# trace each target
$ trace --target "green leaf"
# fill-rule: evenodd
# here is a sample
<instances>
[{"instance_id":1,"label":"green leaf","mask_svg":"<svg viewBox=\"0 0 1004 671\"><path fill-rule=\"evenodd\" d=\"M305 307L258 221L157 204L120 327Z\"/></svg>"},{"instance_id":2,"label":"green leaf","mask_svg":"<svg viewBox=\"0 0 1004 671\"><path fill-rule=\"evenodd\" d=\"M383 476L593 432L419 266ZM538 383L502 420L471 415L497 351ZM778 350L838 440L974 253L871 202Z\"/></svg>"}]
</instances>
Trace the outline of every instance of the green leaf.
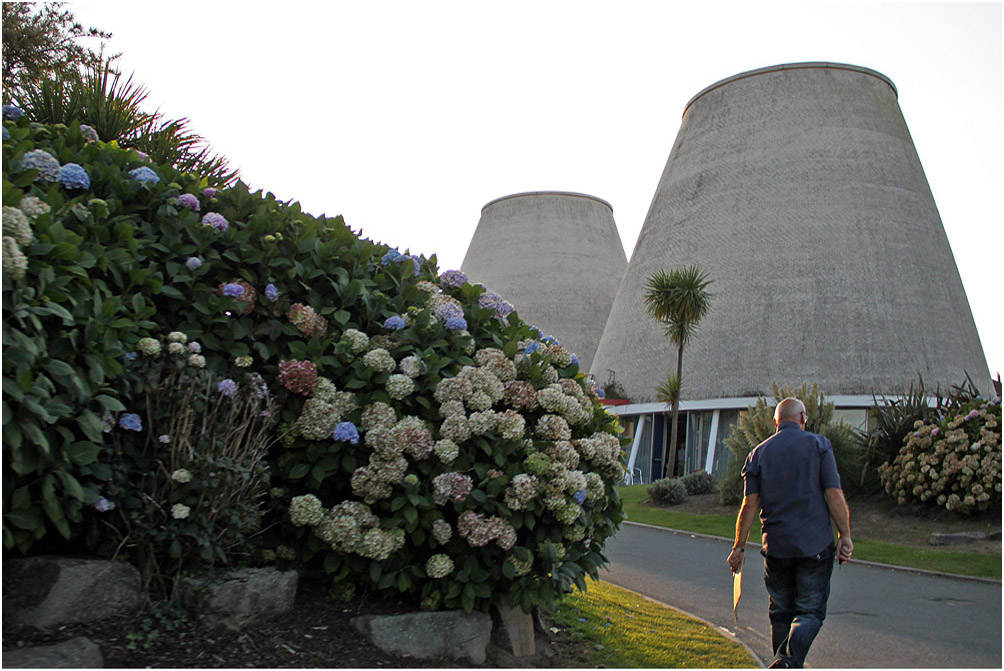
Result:
<instances>
[{"instance_id":1,"label":"green leaf","mask_svg":"<svg viewBox=\"0 0 1004 671\"><path fill-rule=\"evenodd\" d=\"M83 489L79 482L69 473L63 470L61 470L56 472L62 482L65 493L78 501L83 501L84 495Z\"/></svg>"},{"instance_id":2,"label":"green leaf","mask_svg":"<svg viewBox=\"0 0 1004 671\"><path fill-rule=\"evenodd\" d=\"M290 469L289 478L294 480L303 478L310 470L310 465L306 463L297 463Z\"/></svg>"},{"instance_id":3,"label":"green leaf","mask_svg":"<svg viewBox=\"0 0 1004 671\"><path fill-rule=\"evenodd\" d=\"M18 528L30 531L34 531L44 525L41 510L33 508L25 510L13 510L8 512L3 515L5 521Z\"/></svg>"},{"instance_id":4,"label":"green leaf","mask_svg":"<svg viewBox=\"0 0 1004 671\"><path fill-rule=\"evenodd\" d=\"M174 538L170 544L168 552L169 556L173 559L177 559L181 557L182 551L182 544L178 538Z\"/></svg>"},{"instance_id":5,"label":"green leaf","mask_svg":"<svg viewBox=\"0 0 1004 671\"><path fill-rule=\"evenodd\" d=\"M92 442L81 441L76 442L64 447L64 455L74 463L80 465L87 465L94 462L100 452L101 446Z\"/></svg>"},{"instance_id":6,"label":"green leaf","mask_svg":"<svg viewBox=\"0 0 1004 671\"><path fill-rule=\"evenodd\" d=\"M103 443L102 421L95 413L89 410L84 410L77 419L77 424L87 438L96 443Z\"/></svg>"},{"instance_id":7,"label":"green leaf","mask_svg":"<svg viewBox=\"0 0 1004 671\"><path fill-rule=\"evenodd\" d=\"M95 400L99 402L104 409L113 412L122 412L126 410L126 406L122 402L115 398L107 395L102 395L95 396Z\"/></svg>"}]
</instances>

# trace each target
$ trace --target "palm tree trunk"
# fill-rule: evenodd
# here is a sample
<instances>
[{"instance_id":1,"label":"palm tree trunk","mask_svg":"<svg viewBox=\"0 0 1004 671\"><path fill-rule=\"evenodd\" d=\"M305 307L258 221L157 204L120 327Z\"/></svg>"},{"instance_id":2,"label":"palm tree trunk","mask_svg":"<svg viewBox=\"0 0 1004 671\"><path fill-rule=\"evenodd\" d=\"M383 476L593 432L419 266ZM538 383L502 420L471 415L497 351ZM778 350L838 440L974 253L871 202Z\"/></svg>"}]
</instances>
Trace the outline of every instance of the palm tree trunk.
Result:
<instances>
[{"instance_id":1,"label":"palm tree trunk","mask_svg":"<svg viewBox=\"0 0 1004 671\"><path fill-rule=\"evenodd\" d=\"M680 343L678 349L677 372L677 392L673 399L671 415L671 425L670 440L668 454L668 458L664 466L664 477L671 478L674 473L677 450L679 403L682 390L682 365L683 343Z\"/></svg>"}]
</instances>

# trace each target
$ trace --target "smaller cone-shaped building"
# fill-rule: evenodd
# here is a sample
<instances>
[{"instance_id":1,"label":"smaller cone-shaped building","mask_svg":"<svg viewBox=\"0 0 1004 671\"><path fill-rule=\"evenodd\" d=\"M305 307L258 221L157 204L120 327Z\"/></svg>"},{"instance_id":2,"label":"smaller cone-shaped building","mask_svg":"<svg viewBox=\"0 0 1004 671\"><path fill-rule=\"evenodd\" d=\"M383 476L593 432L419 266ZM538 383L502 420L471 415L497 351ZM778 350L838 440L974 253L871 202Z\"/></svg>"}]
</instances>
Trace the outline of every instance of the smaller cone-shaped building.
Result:
<instances>
[{"instance_id":1,"label":"smaller cone-shaped building","mask_svg":"<svg viewBox=\"0 0 1004 671\"><path fill-rule=\"evenodd\" d=\"M765 68L730 77L702 91L690 102L613 307L591 369L600 380L612 369L632 401L654 400L654 389L676 365L676 354L660 327L645 311L643 296L647 278L657 271L696 264L713 279L711 309L684 350L682 400L717 399L770 395L772 381L794 385L817 382L826 395L898 394L921 373L928 388L945 390L969 376L984 393L991 391L989 373L969 305L936 205L889 79L871 69L827 63L806 63Z\"/></svg>"},{"instance_id":2,"label":"smaller cone-shaped building","mask_svg":"<svg viewBox=\"0 0 1004 671\"><path fill-rule=\"evenodd\" d=\"M532 192L512 195L494 200L485 206L461 268L473 283L481 283L513 304L521 318L536 326L546 335L552 335L579 357L581 370L588 371L626 264L626 257L615 225L611 206L603 200L583 194L563 192Z\"/></svg>"}]
</instances>

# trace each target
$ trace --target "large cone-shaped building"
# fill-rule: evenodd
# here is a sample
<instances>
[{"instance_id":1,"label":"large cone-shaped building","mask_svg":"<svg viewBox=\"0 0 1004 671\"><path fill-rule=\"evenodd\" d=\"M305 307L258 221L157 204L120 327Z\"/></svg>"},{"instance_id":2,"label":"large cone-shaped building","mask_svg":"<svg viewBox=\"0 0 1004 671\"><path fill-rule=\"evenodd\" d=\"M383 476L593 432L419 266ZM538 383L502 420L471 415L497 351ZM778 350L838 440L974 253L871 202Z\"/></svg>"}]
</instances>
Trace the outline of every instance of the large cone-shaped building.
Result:
<instances>
[{"instance_id":1,"label":"large cone-shaped building","mask_svg":"<svg viewBox=\"0 0 1004 671\"><path fill-rule=\"evenodd\" d=\"M514 304L521 318L536 326L546 335L551 335L579 357L581 370L588 370L627 262L609 203L591 196L564 192L534 192L511 195L492 201L485 206L461 268L473 283L481 283Z\"/></svg>"},{"instance_id":2,"label":"large cone-shaped building","mask_svg":"<svg viewBox=\"0 0 1004 671\"><path fill-rule=\"evenodd\" d=\"M806 63L771 67L740 74L712 85L691 99L590 368L600 381L612 370L633 402L654 400L654 388L676 364L675 350L645 310L643 296L646 279L656 271L696 264L713 279L711 309L684 351L682 399L703 400L770 395L772 381L794 385L817 382L826 395L897 394L921 373L928 390L960 383L968 373L985 394L991 391L989 372L963 286L930 189L898 103L895 85L880 73L859 67L824 63Z\"/></svg>"}]
</instances>

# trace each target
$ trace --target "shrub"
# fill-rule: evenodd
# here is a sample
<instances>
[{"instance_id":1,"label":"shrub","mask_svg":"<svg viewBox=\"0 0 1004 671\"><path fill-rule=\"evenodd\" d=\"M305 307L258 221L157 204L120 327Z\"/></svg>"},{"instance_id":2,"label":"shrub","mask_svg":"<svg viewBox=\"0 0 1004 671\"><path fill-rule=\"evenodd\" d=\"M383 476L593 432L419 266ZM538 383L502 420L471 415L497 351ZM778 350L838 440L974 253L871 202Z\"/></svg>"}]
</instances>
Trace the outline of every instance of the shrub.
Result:
<instances>
[{"instance_id":1,"label":"shrub","mask_svg":"<svg viewBox=\"0 0 1004 671\"><path fill-rule=\"evenodd\" d=\"M4 447L4 544L25 551L52 531L103 549L119 543L143 566L142 547L156 554L157 571L169 574L186 561L233 561L245 556L263 485L271 486L259 556L327 572L334 589L346 595L357 585L400 593L428 608L484 609L494 602L529 608L549 604L604 563L602 547L624 516L614 485L624 477L620 430L566 348L532 328L497 294L467 282L460 271L438 272L435 262L357 237L340 218L316 218L242 184L216 192L201 179L107 143L86 141L75 123L61 129L22 121L5 123L3 205L25 209L25 196L39 199L49 211L32 215L33 241L23 247L10 235L24 275L4 274ZM39 170L22 170L21 157L36 148L83 167L92 182L86 193L39 181ZM244 515L211 514L223 458L233 459L223 471L249 476ZM189 402L198 440L231 445L203 463L174 442ZM268 418L250 421L259 406L231 389L250 390L252 379L261 381ZM241 442L224 437L241 425L255 438ZM177 345L198 342L182 363ZM123 522L107 525L112 504ZM109 435L102 430L106 416L117 423ZM139 477L143 468L160 471L160 477ZM181 467L192 476L171 477ZM167 434L170 450L157 442Z\"/></svg>"},{"instance_id":2,"label":"shrub","mask_svg":"<svg viewBox=\"0 0 1004 671\"><path fill-rule=\"evenodd\" d=\"M999 508L1001 500L1001 407L999 399L989 402L977 398L964 403L936 421L917 420L899 453L892 462L879 468L884 490L902 504L914 501L932 503L963 515Z\"/></svg>"},{"instance_id":3,"label":"shrub","mask_svg":"<svg viewBox=\"0 0 1004 671\"><path fill-rule=\"evenodd\" d=\"M715 491L717 483L716 479L710 474L702 470L688 474L682 477L681 480L686 488L687 494L693 496L706 494Z\"/></svg>"},{"instance_id":4,"label":"shrub","mask_svg":"<svg viewBox=\"0 0 1004 671\"><path fill-rule=\"evenodd\" d=\"M853 491L862 482L865 470L861 455L860 445L853 430L842 422L833 422L834 404L827 402L815 383L811 388L805 383L797 391L788 386L780 387L775 382L772 387L775 404L770 404L763 398L758 398L754 406L740 413L739 418L730 435L724 440L733 455L719 490L723 504L732 505L741 501L743 489L741 470L750 451L777 431L773 421L774 409L777 403L787 397L798 397L806 406L806 430L824 436L830 440L844 491ZM739 501L732 500L739 491Z\"/></svg>"},{"instance_id":5,"label":"shrub","mask_svg":"<svg viewBox=\"0 0 1004 671\"><path fill-rule=\"evenodd\" d=\"M676 478L670 479L664 478L653 481L646 489L648 493L650 500L657 503L671 505L682 503L686 498L688 493L686 485L681 478Z\"/></svg>"}]
</instances>

